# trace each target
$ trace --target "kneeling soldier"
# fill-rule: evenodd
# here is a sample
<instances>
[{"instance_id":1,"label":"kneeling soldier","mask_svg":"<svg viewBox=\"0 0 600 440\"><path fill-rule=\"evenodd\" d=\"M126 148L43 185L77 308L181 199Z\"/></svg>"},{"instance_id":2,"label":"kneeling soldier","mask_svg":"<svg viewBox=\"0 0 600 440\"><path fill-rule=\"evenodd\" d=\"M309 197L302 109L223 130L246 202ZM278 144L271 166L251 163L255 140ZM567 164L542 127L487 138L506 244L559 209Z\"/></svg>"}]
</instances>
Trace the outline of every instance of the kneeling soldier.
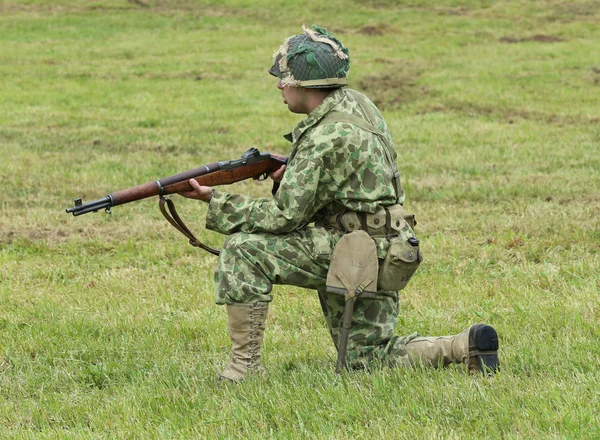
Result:
<instances>
[{"instance_id":1,"label":"kneeling soldier","mask_svg":"<svg viewBox=\"0 0 600 440\"><path fill-rule=\"evenodd\" d=\"M397 156L388 127L376 106L363 94L346 88L350 59L348 49L324 28L313 27L287 39L275 54L269 73L278 78L283 101L291 112L308 115L285 138L292 143L287 164L270 175L274 181L273 198L252 198L191 183L195 190L182 195L208 202L207 228L228 235L215 272L216 302L227 306L229 332L232 342L232 360L219 377L235 381L243 380L250 372L264 373L260 351L273 284L284 284L317 290L328 328L339 353L338 369L360 367L376 362L392 366L423 364L434 366L463 363L472 371L494 372L499 368L497 333L491 326L481 324L473 325L458 335L441 337L397 336L393 334L398 318L398 291L404 287L422 260L419 243L414 234L414 217L405 215L402 208L404 196L397 167Z\"/></svg>"}]
</instances>

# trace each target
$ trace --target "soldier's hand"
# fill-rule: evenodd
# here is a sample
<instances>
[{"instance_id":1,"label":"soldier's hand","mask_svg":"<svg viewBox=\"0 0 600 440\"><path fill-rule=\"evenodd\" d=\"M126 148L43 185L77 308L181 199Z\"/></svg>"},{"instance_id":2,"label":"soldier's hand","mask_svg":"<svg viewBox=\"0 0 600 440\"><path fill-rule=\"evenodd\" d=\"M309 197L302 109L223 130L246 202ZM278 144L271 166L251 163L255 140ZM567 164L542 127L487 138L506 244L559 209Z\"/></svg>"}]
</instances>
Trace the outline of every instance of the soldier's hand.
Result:
<instances>
[{"instance_id":1,"label":"soldier's hand","mask_svg":"<svg viewBox=\"0 0 600 440\"><path fill-rule=\"evenodd\" d=\"M279 183L283 178L286 169L286 165L282 165L279 169L269 174L269 176L274 182ZM272 152L271 156L281 160L285 160L287 157L279 154L273 154Z\"/></svg>"},{"instance_id":2,"label":"soldier's hand","mask_svg":"<svg viewBox=\"0 0 600 440\"><path fill-rule=\"evenodd\" d=\"M195 179L190 179L189 182L193 189L193 190L178 193L183 197L195 199L204 201L209 202L212 197L213 193L213 188L208 186L203 186L198 183Z\"/></svg>"}]
</instances>

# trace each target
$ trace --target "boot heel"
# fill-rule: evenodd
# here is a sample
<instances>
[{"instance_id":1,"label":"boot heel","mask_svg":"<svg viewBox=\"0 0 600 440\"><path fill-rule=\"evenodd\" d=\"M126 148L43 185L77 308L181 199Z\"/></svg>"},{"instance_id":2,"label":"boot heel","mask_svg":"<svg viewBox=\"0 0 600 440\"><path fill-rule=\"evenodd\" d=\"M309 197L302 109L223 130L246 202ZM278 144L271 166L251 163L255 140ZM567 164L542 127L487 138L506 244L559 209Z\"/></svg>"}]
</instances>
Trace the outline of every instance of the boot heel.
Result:
<instances>
[{"instance_id":1,"label":"boot heel","mask_svg":"<svg viewBox=\"0 0 600 440\"><path fill-rule=\"evenodd\" d=\"M469 335L469 349L470 353L469 364L469 370L472 372L478 372L488 374L497 373L500 369L500 364L497 351L499 346L498 336L496 330L491 326L483 324L478 324L471 327Z\"/></svg>"}]
</instances>

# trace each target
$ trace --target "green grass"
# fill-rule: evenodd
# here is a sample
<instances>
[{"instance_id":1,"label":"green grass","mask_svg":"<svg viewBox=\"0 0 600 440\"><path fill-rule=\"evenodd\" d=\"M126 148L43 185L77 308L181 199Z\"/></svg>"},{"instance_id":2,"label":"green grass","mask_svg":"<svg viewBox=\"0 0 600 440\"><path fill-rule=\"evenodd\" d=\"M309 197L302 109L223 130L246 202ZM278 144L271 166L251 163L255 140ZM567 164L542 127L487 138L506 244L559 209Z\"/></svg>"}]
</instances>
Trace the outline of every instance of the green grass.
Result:
<instances>
[{"instance_id":1,"label":"green grass","mask_svg":"<svg viewBox=\"0 0 600 440\"><path fill-rule=\"evenodd\" d=\"M600 2L595 0L558 1L393 0L309 2L249 0L210 1L108 0L0 1L0 438L457 438L600 438L600 68ZM63 212L75 196L90 201L111 192L211 162L239 157L249 146L285 154L289 146L281 137L302 118L287 112L274 81L267 73L273 51L304 23L327 26L352 50L351 86L366 92L381 106L396 141L408 210L416 213L425 262L402 296L398 334L451 335L478 321L496 326L501 339L502 372L492 379L468 377L460 367L443 370L399 369L336 376L334 352L313 291L277 286L267 325L264 356L270 377L236 386L218 386L214 379L230 353L224 311L213 304L213 257L195 250L165 222L152 199L115 208L112 216L94 214L73 218ZM178 197L179 212L202 237L218 247L223 237L202 230L205 206ZM242 182L231 189L256 196L269 195L269 183Z\"/></svg>"}]
</instances>

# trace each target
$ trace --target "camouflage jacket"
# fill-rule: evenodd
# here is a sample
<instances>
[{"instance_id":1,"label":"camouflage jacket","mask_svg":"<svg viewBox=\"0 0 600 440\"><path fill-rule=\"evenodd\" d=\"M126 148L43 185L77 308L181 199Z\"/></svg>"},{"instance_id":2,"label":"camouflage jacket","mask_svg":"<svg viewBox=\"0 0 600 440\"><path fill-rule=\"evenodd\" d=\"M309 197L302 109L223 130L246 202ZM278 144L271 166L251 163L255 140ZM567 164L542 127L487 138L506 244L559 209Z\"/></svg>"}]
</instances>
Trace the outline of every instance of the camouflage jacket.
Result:
<instances>
[{"instance_id":1,"label":"camouflage jacket","mask_svg":"<svg viewBox=\"0 0 600 440\"><path fill-rule=\"evenodd\" d=\"M332 93L285 137L292 143L285 174L273 198L252 198L244 195L227 193L217 190L210 202L206 220L206 228L225 234L241 231L252 232L286 233L302 228L310 223L344 211L374 212L379 205L390 205L397 202L392 181L393 170L389 166L384 153L385 145L377 135L351 124L341 122L321 123L325 117L333 112L353 114L369 121L386 138L394 150L390 134L382 116L373 103L364 95L350 89L338 89ZM391 151L392 161L396 162L396 151ZM400 202L404 198L401 192Z\"/></svg>"}]
</instances>

